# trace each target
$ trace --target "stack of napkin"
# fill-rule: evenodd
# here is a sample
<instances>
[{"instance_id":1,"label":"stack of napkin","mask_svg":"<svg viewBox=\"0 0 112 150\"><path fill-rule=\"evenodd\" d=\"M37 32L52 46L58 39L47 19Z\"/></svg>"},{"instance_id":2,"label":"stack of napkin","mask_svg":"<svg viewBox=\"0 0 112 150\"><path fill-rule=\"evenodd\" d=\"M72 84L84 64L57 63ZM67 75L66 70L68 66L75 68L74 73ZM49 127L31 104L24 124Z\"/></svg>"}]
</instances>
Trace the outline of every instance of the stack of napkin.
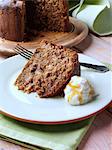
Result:
<instances>
[{"instance_id":1,"label":"stack of napkin","mask_svg":"<svg viewBox=\"0 0 112 150\"><path fill-rule=\"evenodd\" d=\"M90 126L94 118L93 116L91 119L87 119L83 121L77 123L73 123L61 125L40 125L25 123L11 119L2 115L0 115L0 139L1 139L12 142L16 144L22 145L33 150L49 150L47 149L54 150L75 150L79 144L85 134Z\"/></svg>"},{"instance_id":2,"label":"stack of napkin","mask_svg":"<svg viewBox=\"0 0 112 150\"><path fill-rule=\"evenodd\" d=\"M92 31L97 34L101 36L112 34L112 1L110 0L111 1L105 0L81 0L78 8L73 11L72 15L77 18L85 22Z\"/></svg>"}]
</instances>

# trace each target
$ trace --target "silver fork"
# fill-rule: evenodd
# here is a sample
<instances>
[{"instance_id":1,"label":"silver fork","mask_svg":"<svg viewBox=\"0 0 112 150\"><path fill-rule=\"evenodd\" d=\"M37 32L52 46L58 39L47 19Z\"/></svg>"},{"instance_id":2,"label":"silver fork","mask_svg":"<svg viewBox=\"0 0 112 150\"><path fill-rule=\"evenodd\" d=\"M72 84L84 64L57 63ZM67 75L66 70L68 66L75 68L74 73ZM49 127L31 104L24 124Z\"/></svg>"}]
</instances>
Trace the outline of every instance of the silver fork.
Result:
<instances>
[{"instance_id":1,"label":"silver fork","mask_svg":"<svg viewBox=\"0 0 112 150\"><path fill-rule=\"evenodd\" d=\"M13 49L16 53L29 60L32 56L33 54L33 52L32 52L18 44L17 45L14 49ZM86 63L80 62L80 65L85 67L90 68L103 73L109 71L109 69L105 66L101 65L97 65Z\"/></svg>"}]
</instances>

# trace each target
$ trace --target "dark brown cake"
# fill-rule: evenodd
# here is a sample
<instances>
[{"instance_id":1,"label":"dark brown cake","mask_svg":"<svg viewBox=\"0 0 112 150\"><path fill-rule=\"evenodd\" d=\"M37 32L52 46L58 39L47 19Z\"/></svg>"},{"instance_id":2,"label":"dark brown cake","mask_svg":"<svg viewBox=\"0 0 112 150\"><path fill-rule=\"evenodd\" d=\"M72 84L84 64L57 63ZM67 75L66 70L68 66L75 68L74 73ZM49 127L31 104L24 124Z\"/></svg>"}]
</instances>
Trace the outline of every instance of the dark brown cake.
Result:
<instances>
[{"instance_id":1,"label":"dark brown cake","mask_svg":"<svg viewBox=\"0 0 112 150\"><path fill-rule=\"evenodd\" d=\"M68 48L64 48L64 47L53 44L46 41L42 41L44 42L41 42L40 47L41 48L37 49L32 57L25 66L22 72L17 79L15 83L19 90L23 90L23 91L28 93L33 92L37 92L40 97L51 97L57 95L61 92L62 92L64 88L69 81L72 75L73 77L74 73L75 75L79 75L80 71L79 69L79 65L78 56L76 52Z\"/></svg>"},{"instance_id":2,"label":"dark brown cake","mask_svg":"<svg viewBox=\"0 0 112 150\"><path fill-rule=\"evenodd\" d=\"M29 28L33 28L44 31L67 31L69 25L68 12L68 6L66 0L32 0L30 1L26 1L26 11L27 25Z\"/></svg>"},{"instance_id":3,"label":"dark brown cake","mask_svg":"<svg viewBox=\"0 0 112 150\"><path fill-rule=\"evenodd\" d=\"M24 32L25 34L28 32L33 30L42 31L61 31L63 32L68 30L69 25L68 12L68 8L66 2L66 0L4 0L0 1L0 37L10 40L15 41L22 41L24 37Z\"/></svg>"},{"instance_id":4,"label":"dark brown cake","mask_svg":"<svg viewBox=\"0 0 112 150\"><path fill-rule=\"evenodd\" d=\"M24 37L24 28L25 24L24 20L25 10L25 6L23 1L21 0L16 1L12 0L2 0L4 1L0 2L0 37L4 38L8 40L18 41L22 41Z\"/></svg>"}]
</instances>

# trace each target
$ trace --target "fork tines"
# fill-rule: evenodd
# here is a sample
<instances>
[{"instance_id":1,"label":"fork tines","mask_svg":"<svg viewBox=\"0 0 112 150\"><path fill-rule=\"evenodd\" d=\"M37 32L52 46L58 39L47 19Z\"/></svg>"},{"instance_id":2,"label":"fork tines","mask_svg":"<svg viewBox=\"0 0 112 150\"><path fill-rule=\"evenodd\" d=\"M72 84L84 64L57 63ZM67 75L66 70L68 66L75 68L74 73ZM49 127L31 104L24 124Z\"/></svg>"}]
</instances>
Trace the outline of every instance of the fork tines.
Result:
<instances>
[{"instance_id":1,"label":"fork tines","mask_svg":"<svg viewBox=\"0 0 112 150\"><path fill-rule=\"evenodd\" d=\"M27 59L30 59L33 54L34 53L30 51L18 44L17 45L14 49L14 51L18 54L19 54L23 57Z\"/></svg>"}]
</instances>

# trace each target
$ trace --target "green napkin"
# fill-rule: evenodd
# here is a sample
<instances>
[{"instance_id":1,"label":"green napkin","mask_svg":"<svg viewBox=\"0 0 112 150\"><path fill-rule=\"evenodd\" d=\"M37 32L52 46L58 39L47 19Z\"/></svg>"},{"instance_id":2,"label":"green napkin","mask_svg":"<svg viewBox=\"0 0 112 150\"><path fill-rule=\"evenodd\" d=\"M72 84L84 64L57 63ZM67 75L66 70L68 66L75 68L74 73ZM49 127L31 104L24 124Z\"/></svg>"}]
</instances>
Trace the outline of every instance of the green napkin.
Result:
<instances>
[{"instance_id":1,"label":"green napkin","mask_svg":"<svg viewBox=\"0 0 112 150\"><path fill-rule=\"evenodd\" d=\"M80 3L79 7L73 11L72 15L74 16L72 17L77 17L79 19L83 21L88 25L91 30L99 35L104 36L102 35L107 35L112 34L112 7L109 1L107 0L81 0Z\"/></svg>"},{"instance_id":2,"label":"green napkin","mask_svg":"<svg viewBox=\"0 0 112 150\"><path fill-rule=\"evenodd\" d=\"M67 0L69 5L69 10L73 9L72 8L80 3L80 0Z\"/></svg>"},{"instance_id":3,"label":"green napkin","mask_svg":"<svg viewBox=\"0 0 112 150\"><path fill-rule=\"evenodd\" d=\"M37 150L43 149L44 150L48 149L53 150L75 150L79 144L85 134L90 126L94 118L94 117L85 120L77 123L73 123L61 125L40 125L25 123L14 120L9 118L2 115L0 115L0 138L4 140L12 142L16 144L22 145L26 147L30 148L34 150L36 149Z\"/></svg>"},{"instance_id":4,"label":"green napkin","mask_svg":"<svg viewBox=\"0 0 112 150\"><path fill-rule=\"evenodd\" d=\"M80 0L68 0L69 8L69 15L72 16L72 11L78 7L80 2Z\"/></svg>"}]
</instances>

